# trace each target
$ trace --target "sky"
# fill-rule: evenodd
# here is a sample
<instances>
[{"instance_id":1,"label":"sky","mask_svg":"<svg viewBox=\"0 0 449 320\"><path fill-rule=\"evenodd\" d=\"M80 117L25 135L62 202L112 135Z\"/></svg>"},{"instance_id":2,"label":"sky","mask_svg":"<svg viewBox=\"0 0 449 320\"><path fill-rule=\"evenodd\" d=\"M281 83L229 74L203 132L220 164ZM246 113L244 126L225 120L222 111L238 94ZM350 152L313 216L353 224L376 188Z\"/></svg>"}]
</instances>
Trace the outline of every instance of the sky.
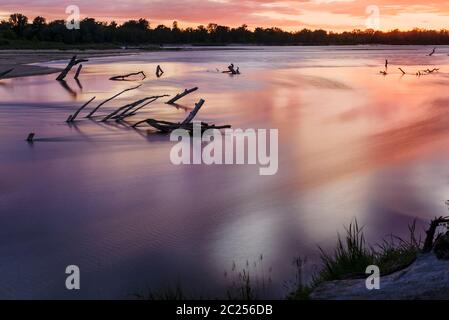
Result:
<instances>
[{"instance_id":1,"label":"sky","mask_svg":"<svg viewBox=\"0 0 449 320\"><path fill-rule=\"evenodd\" d=\"M82 18L89 16L102 21L113 21L121 22L131 19L145 18L149 20L152 27L162 24L170 25L176 19L181 27L196 26L202 24L215 23L235 27L246 23L251 29L258 26L265 27L278 27L290 31L299 30L305 28L338 31L370 28L384 30L400 29L405 30L415 28L438 29L449 28L449 0L292 0L0 0L0 19L6 18L10 14L16 12L24 13L31 18L40 15L50 19L64 19L68 16L65 11L67 6L75 5L79 7Z\"/></svg>"}]
</instances>

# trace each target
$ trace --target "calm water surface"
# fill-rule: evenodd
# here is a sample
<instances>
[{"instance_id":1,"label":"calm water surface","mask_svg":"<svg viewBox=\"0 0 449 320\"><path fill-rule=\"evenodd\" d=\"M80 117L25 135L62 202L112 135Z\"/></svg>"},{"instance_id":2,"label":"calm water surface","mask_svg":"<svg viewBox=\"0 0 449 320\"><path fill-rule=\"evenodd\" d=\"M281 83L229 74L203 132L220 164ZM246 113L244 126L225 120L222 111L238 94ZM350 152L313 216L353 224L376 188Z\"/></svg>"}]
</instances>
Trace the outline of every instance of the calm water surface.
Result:
<instances>
[{"instance_id":1,"label":"calm water surface","mask_svg":"<svg viewBox=\"0 0 449 320\"><path fill-rule=\"evenodd\" d=\"M65 87L54 81L55 75L40 76L0 81L0 298L131 298L133 294L151 288L155 291L178 283L200 295L218 293L229 284L224 271L231 272L234 261L238 270L263 255L254 272L272 279L271 293L281 298L285 291L284 282L293 278L292 260L296 255L307 256L312 269L317 260L317 245L332 249L338 232L354 218L365 226L368 239L374 243L390 233L406 235L408 223L417 217L420 230L431 217L448 213L443 203L449 196L449 48L442 47L434 57L427 57L428 47L359 47L283 48L238 48L230 50L161 52L118 57L92 59L84 68L79 85L70 77ZM197 85L201 90L181 100L183 108L173 108L158 101L130 120L135 121L148 117L179 122L199 98L207 100L197 119L218 124L232 124L234 128L279 129L279 173L274 176L259 176L257 166L173 166L168 156L173 145L167 137L134 130L115 123L107 124L84 120L70 126L65 123L68 115L93 96L98 98L93 105L137 83L144 85L104 106L102 113L145 96L176 93ZM81 267L81 291L75 293L65 290L65 267L72 264ZM138 82L108 82L110 76L140 70L147 72L149 78ZM438 74L419 77L411 75L401 76L398 66L411 73L436 66L442 68ZM220 74L215 69L224 69L231 61L238 65L244 74L237 77ZM390 63L390 74L385 77L379 74L387 57ZM35 132L38 139L32 146L24 141L29 132ZM161 64L166 73L158 80L154 75L157 64ZM64 66L62 62L51 62L55 66Z\"/></svg>"}]
</instances>

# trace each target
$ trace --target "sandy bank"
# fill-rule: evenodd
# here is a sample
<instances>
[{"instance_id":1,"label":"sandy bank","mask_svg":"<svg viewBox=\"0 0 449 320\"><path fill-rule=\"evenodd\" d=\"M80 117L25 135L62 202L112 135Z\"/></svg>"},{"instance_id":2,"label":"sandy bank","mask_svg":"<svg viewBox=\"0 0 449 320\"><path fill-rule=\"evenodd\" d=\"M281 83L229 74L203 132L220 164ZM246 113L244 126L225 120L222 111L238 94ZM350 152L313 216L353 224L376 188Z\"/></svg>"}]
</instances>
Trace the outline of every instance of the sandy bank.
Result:
<instances>
[{"instance_id":1,"label":"sandy bank","mask_svg":"<svg viewBox=\"0 0 449 320\"><path fill-rule=\"evenodd\" d=\"M55 50L5 50L0 52L0 73L14 67L14 70L3 78L4 79L18 77L40 75L60 72L60 69L31 65L29 64L46 62L54 60L60 60L69 59L75 54L82 58L87 58L128 54L133 54L139 51L109 50L86 50L82 51L70 50L65 51Z\"/></svg>"}]
</instances>

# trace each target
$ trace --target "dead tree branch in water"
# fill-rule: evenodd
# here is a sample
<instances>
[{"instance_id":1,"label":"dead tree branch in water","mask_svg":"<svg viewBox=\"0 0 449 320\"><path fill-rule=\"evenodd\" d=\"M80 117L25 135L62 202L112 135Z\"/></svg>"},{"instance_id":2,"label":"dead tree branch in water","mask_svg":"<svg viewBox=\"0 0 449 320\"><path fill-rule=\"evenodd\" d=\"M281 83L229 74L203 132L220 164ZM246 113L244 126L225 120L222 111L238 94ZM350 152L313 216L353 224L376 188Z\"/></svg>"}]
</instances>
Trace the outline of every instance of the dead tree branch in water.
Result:
<instances>
[{"instance_id":1,"label":"dead tree branch in water","mask_svg":"<svg viewBox=\"0 0 449 320\"><path fill-rule=\"evenodd\" d=\"M159 79L164 73L164 72L159 64L156 69L156 75Z\"/></svg>"},{"instance_id":2,"label":"dead tree branch in water","mask_svg":"<svg viewBox=\"0 0 449 320\"><path fill-rule=\"evenodd\" d=\"M174 104L175 102L189 94L198 90L198 87L195 87L191 89L187 89L182 93L178 94L173 98L167 102L165 103L168 104Z\"/></svg>"},{"instance_id":3,"label":"dead tree branch in water","mask_svg":"<svg viewBox=\"0 0 449 320\"><path fill-rule=\"evenodd\" d=\"M190 113L182 123L171 123L171 124L180 126L182 125L189 124L195 117L198 112L201 108L205 102L205 100L201 99L200 100L197 104L196 104L194 109ZM152 119L147 119L142 121L141 121L133 125L134 128L138 127L141 124L148 122L148 120L153 120L157 122L159 122L159 121ZM161 123L165 123L166 124L170 122L168 122L160 121Z\"/></svg>"},{"instance_id":4,"label":"dead tree branch in water","mask_svg":"<svg viewBox=\"0 0 449 320\"><path fill-rule=\"evenodd\" d=\"M414 74L417 76L425 75L430 74L436 72L437 72L441 69L437 68L433 68L432 70L428 69L423 70L419 70ZM408 73L401 68L397 68L403 73L401 74L405 75ZM413 73L412 74L413 76Z\"/></svg>"},{"instance_id":5,"label":"dead tree branch in water","mask_svg":"<svg viewBox=\"0 0 449 320\"><path fill-rule=\"evenodd\" d=\"M431 221L430 227L429 228L426 232L426 238L425 240L423 249L423 253L427 253L431 252L433 248L435 235L437 227L443 224L445 224L449 223L449 217L440 217Z\"/></svg>"},{"instance_id":6,"label":"dead tree branch in water","mask_svg":"<svg viewBox=\"0 0 449 320\"><path fill-rule=\"evenodd\" d=\"M66 122L70 123L75 121L76 118L82 110L90 104L96 97L94 97L91 99L82 106L72 115L70 115Z\"/></svg>"},{"instance_id":7,"label":"dead tree branch in water","mask_svg":"<svg viewBox=\"0 0 449 320\"><path fill-rule=\"evenodd\" d=\"M152 119L147 119L139 122L133 125L133 128L137 128L140 125L145 123L154 128L158 131L162 133L170 133L177 129L183 129L192 132L194 128L194 124L192 122L195 117L200 109L204 104L205 102L202 98L195 106L193 110L186 118L183 122L177 123ZM229 128L232 126L227 125L221 126L217 126L213 124L212 125L202 122L201 123L201 132L210 129L222 129Z\"/></svg>"},{"instance_id":8,"label":"dead tree branch in water","mask_svg":"<svg viewBox=\"0 0 449 320\"><path fill-rule=\"evenodd\" d=\"M108 115L104 118L103 118L102 122L105 122L112 118L120 119L129 116L133 115L136 111L142 108L143 106L140 107L134 110L131 110L143 103L149 100L151 100L150 102L145 104L144 106L148 105L150 103L155 101L160 97L165 97L163 96L150 96L152 97L147 97L136 101L121 107L116 110Z\"/></svg>"},{"instance_id":9,"label":"dead tree branch in water","mask_svg":"<svg viewBox=\"0 0 449 320\"><path fill-rule=\"evenodd\" d=\"M13 69L10 69L0 73L0 79L13 71L15 69L11 68Z\"/></svg>"},{"instance_id":10,"label":"dead tree branch in water","mask_svg":"<svg viewBox=\"0 0 449 320\"><path fill-rule=\"evenodd\" d=\"M142 80L146 79L146 75L143 70L138 72L132 73L124 75L116 76L110 78L109 80L114 81L133 81L131 80L127 80L127 78L133 76L141 74L143 76Z\"/></svg>"},{"instance_id":11,"label":"dead tree branch in water","mask_svg":"<svg viewBox=\"0 0 449 320\"><path fill-rule=\"evenodd\" d=\"M78 80L80 74L83 67L83 66L81 63L78 68L74 77L75 80Z\"/></svg>"},{"instance_id":12,"label":"dead tree branch in water","mask_svg":"<svg viewBox=\"0 0 449 320\"><path fill-rule=\"evenodd\" d=\"M134 116L137 112L145 107L150 104L156 101L161 98L169 96L170 95L162 95L158 96L154 96L147 98L151 101L149 101L140 106L136 105L134 106L132 106L123 112L119 115L115 117L118 120L122 120L125 118L132 116Z\"/></svg>"},{"instance_id":13,"label":"dead tree branch in water","mask_svg":"<svg viewBox=\"0 0 449 320\"><path fill-rule=\"evenodd\" d=\"M138 85L138 86L126 89L110 98L101 103L93 110L86 116L86 118L90 118L97 112L99 108L108 102L112 100L126 92L137 89L143 85Z\"/></svg>"},{"instance_id":14,"label":"dead tree branch in water","mask_svg":"<svg viewBox=\"0 0 449 320\"><path fill-rule=\"evenodd\" d=\"M236 69L233 63L232 63L228 66L228 70L226 71L221 72L223 73L227 73L233 75L237 75L241 74L238 66Z\"/></svg>"},{"instance_id":15,"label":"dead tree branch in water","mask_svg":"<svg viewBox=\"0 0 449 320\"><path fill-rule=\"evenodd\" d=\"M72 58L66 67L59 75L59 76L55 79L59 81L64 80L67 75L71 70L73 67L81 63L90 61L87 59L77 59L77 57L76 55L72 57Z\"/></svg>"},{"instance_id":16,"label":"dead tree branch in water","mask_svg":"<svg viewBox=\"0 0 449 320\"><path fill-rule=\"evenodd\" d=\"M34 141L35 133L29 133L29 135L27 137L26 141L30 143L32 143Z\"/></svg>"},{"instance_id":17,"label":"dead tree branch in water","mask_svg":"<svg viewBox=\"0 0 449 320\"><path fill-rule=\"evenodd\" d=\"M168 134L175 130L179 129L183 129L192 133L194 129L194 123L184 124L174 123L165 121L161 121L153 119L147 119L146 123L160 132ZM205 122L201 122L201 133L207 130L218 129L218 130L231 128L231 126L229 125L217 126L213 124L211 125Z\"/></svg>"},{"instance_id":18,"label":"dead tree branch in water","mask_svg":"<svg viewBox=\"0 0 449 320\"><path fill-rule=\"evenodd\" d=\"M140 104L151 98L147 97L125 105L115 110L102 119L102 122L106 122L107 121L111 118L115 116L119 113L125 111L125 112L129 109L131 109Z\"/></svg>"},{"instance_id":19,"label":"dead tree branch in water","mask_svg":"<svg viewBox=\"0 0 449 320\"><path fill-rule=\"evenodd\" d=\"M422 70L421 71L428 74L435 72L438 72L439 70L439 68L435 68L431 70L430 69Z\"/></svg>"}]
</instances>

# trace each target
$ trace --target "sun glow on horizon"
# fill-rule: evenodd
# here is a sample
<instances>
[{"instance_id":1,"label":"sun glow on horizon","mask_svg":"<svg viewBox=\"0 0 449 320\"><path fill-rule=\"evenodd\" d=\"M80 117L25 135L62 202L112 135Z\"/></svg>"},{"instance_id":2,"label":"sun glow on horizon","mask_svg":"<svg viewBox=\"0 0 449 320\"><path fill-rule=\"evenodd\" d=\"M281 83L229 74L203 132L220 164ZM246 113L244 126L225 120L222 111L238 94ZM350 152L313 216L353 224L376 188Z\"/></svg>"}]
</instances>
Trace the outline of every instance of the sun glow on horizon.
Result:
<instances>
[{"instance_id":1,"label":"sun glow on horizon","mask_svg":"<svg viewBox=\"0 0 449 320\"><path fill-rule=\"evenodd\" d=\"M83 17L91 17L100 21L109 22L114 21L121 23L133 19L145 18L150 21L152 29L161 24L171 26L172 22L176 20L181 28L194 27L215 23L232 27L236 27L246 24L251 29L258 27L278 27L287 31L294 31L306 28L311 29L323 29L329 31L351 31L357 29L366 29L365 22L368 17L366 10L372 1L364 0L251 0L246 1L236 0L188 0L168 0L164 1L156 0L130 0L126 1L112 0L99 0L94 4L88 0L78 0L77 4ZM440 30L449 28L449 2L441 0L430 0L426 2L419 0L377 0L380 13L380 30L387 31L396 29L403 30L410 30L415 28ZM32 20L37 15L43 16L49 20L62 19L66 18L65 9L70 1L42 0L15 0L0 2L0 19L6 19L10 14L18 12L25 14ZM101 1L108 5L101 6ZM185 10L187 5L190 10Z\"/></svg>"}]
</instances>

